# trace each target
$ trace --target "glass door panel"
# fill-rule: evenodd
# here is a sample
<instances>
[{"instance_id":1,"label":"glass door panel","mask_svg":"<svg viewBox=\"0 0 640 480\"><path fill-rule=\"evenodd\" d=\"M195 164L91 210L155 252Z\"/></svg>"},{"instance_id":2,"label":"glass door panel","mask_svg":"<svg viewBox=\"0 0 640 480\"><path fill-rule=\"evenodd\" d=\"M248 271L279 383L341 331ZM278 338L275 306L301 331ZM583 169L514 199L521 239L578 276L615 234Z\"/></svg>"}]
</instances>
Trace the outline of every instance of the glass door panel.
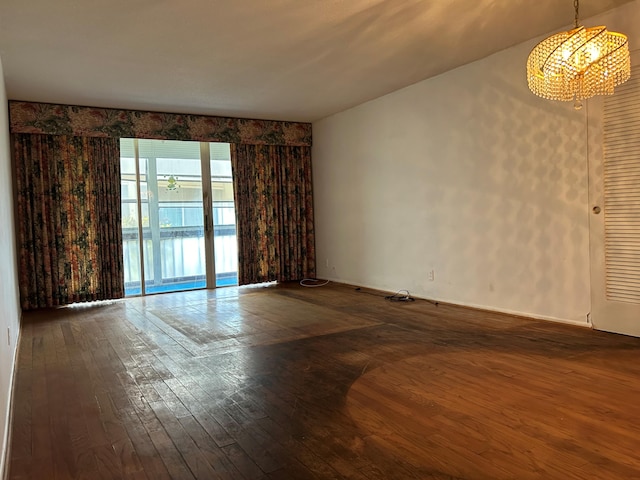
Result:
<instances>
[{"instance_id":1,"label":"glass door panel","mask_svg":"<svg viewBox=\"0 0 640 480\"><path fill-rule=\"evenodd\" d=\"M238 281L237 270L237 261L238 257L232 173L230 154L230 145L226 143L210 143L209 148L210 153L211 191L213 219L214 243L216 282L216 286L222 286L237 285Z\"/></svg>"},{"instance_id":2,"label":"glass door panel","mask_svg":"<svg viewBox=\"0 0 640 480\"><path fill-rule=\"evenodd\" d=\"M144 277L145 293L153 293L202 288L206 285L204 234L204 219L202 201L202 184L199 142L138 140L139 147L140 180L141 192L141 205L148 213L148 221L143 223L143 254L145 259Z\"/></svg>"},{"instance_id":3,"label":"glass door panel","mask_svg":"<svg viewBox=\"0 0 640 480\"><path fill-rule=\"evenodd\" d=\"M137 178L134 147L133 139L122 139L121 144L121 198L122 220L122 234L124 269L125 295L136 295L141 293L141 274L140 267L141 261L139 243L139 218Z\"/></svg>"}]
</instances>

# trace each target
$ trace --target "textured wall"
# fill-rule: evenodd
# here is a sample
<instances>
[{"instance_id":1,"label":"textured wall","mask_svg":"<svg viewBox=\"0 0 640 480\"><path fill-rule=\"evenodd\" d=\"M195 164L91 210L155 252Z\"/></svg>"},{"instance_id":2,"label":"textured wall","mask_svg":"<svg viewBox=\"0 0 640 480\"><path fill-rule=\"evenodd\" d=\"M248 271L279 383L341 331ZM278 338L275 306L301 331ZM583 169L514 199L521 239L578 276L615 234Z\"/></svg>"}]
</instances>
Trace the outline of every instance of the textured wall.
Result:
<instances>
[{"instance_id":1,"label":"textured wall","mask_svg":"<svg viewBox=\"0 0 640 480\"><path fill-rule=\"evenodd\" d=\"M2 448L0 458L0 475L2 474L6 450L6 437L11 381L19 327L19 316L16 261L13 223L13 203L12 176L9 147L7 100L5 90L2 65L0 60L0 436L0 441Z\"/></svg>"},{"instance_id":2,"label":"textured wall","mask_svg":"<svg viewBox=\"0 0 640 480\"><path fill-rule=\"evenodd\" d=\"M314 187L319 277L389 290L407 289L417 296L583 324L590 309L590 281L587 128L586 110L575 111L570 103L551 102L535 97L526 87L525 60L536 41L530 41L474 63L314 123ZM636 0L600 16L582 21L586 26L603 25L628 34L631 51L640 47L640 0ZM591 144L591 162L600 162L597 151Z\"/></svg>"},{"instance_id":3,"label":"textured wall","mask_svg":"<svg viewBox=\"0 0 640 480\"><path fill-rule=\"evenodd\" d=\"M527 55L535 42L530 42L314 123L314 147L313 151L318 270L319 277L389 290L407 289L417 296L584 324L590 308L587 134L585 109L576 112L571 104L550 102L534 96L526 87L525 66Z\"/></svg>"}]
</instances>

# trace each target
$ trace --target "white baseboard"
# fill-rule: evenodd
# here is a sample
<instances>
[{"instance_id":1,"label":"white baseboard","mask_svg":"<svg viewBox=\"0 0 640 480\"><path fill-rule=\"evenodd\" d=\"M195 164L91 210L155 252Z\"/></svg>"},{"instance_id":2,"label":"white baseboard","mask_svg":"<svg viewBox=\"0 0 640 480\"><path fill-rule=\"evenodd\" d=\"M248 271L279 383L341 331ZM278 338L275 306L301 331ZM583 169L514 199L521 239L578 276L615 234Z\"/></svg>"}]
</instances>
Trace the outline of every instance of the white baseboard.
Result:
<instances>
[{"instance_id":1,"label":"white baseboard","mask_svg":"<svg viewBox=\"0 0 640 480\"><path fill-rule=\"evenodd\" d=\"M17 361L22 332L22 316L21 314L18 323L18 336L17 334L13 355L10 380L9 389L9 398L6 415L5 424L5 431L3 435L3 446L0 458L0 475L3 480L7 480L9 472L8 463L10 456L10 433L12 429L15 378L17 373Z\"/></svg>"},{"instance_id":2,"label":"white baseboard","mask_svg":"<svg viewBox=\"0 0 640 480\"><path fill-rule=\"evenodd\" d=\"M430 298L422 297L415 295L415 298L420 298L431 301L452 305L477 309L491 312L502 313L527 318L571 325L588 328L593 328L592 324L587 319L587 313L584 321L566 319L519 311L510 310L497 307L442 299ZM342 280L329 277L325 278L339 284L353 285L355 287L367 288L380 291L387 291L386 289L374 286L357 284L357 283L342 279Z\"/></svg>"},{"instance_id":3,"label":"white baseboard","mask_svg":"<svg viewBox=\"0 0 640 480\"><path fill-rule=\"evenodd\" d=\"M524 312L516 311L490 306L467 303L454 302L443 300L437 300L438 302L465 307L473 308L487 311L507 314L527 318L571 325L588 328L592 328L591 324L587 322L585 313L585 321L580 321L560 318Z\"/></svg>"}]
</instances>

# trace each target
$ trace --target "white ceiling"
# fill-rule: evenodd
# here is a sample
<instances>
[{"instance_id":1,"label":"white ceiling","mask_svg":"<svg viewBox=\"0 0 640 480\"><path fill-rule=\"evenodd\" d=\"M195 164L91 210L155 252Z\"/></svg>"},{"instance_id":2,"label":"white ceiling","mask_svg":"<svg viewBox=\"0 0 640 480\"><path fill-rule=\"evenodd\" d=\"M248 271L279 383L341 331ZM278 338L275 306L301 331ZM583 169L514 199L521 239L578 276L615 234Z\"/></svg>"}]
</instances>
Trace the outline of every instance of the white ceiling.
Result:
<instances>
[{"instance_id":1,"label":"white ceiling","mask_svg":"<svg viewBox=\"0 0 640 480\"><path fill-rule=\"evenodd\" d=\"M574 14L572 0L0 0L0 52L9 99L145 110L298 121L314 121L559 28L572 25ZM620 5L630 0L582 0L580 18L586 18Z\"/></svg>"}]
</instances>

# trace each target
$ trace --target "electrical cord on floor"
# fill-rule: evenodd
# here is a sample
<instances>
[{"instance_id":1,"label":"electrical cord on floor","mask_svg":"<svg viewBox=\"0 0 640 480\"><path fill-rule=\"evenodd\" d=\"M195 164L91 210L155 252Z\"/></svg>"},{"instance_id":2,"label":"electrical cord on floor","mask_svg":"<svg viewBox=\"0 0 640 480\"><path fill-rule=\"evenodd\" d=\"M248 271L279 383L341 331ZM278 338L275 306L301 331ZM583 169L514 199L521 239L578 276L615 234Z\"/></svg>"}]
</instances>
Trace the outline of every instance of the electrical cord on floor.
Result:
<instances>
[{"instance_id":1,"label":"electrical cord on floor","mask_svg":"<svg viewBox=\"0 0 640 480\"><path fill-rule=\"evenodd\" d=\"M409 290L400 290L392 295L383 295L363 290L359 286L354 290L374 296L382 297L387 300L392 301L398 301L411 302L416 300L410 296Z\"/></svg>"},{"instance_id":2,"label":"electrical cord on floor","mask_svg":"<svg viewBox=\"0 0 640 480\"><path fill-rule=\"evenodd\" d=\"M321 287L326 285L330 283L329 279L321 283L316 283L321 281L322 280L307 278L300 280L300 285L304 287ZM316 282L314 283L308 283L310 282Z\"/></svg>"},{"instance_id":3,"label":"electrical cord on floor","mask_svg":"<svg viewBox=\"0 0 640 480\"><path fill-rule=\"evenodd\" d=\"M412 302L416 300L410 295L410 294L408 290L400 290L398 291L392 295L388 295L384 297L387 300L397 302Z\"/></svg>"},{"instance_id":4,"label":"electrical cord on floor","mask_svg":"<svg viewBox=\"0 0 640 480\"><path fill-rule=\"evenodd\" d=\"M367 291L361 289L361 287L356 287L355 290L359 292L368 294L373 296L382 297L389 301L400 302L414 302L415 298L411 296L408 290L400 290L392 295L383 295ZM433 305L437 306L440 304L436 301L431 300L427 299L423 299L426 301L433 304Z\"/></svg>"}]
</instances>

